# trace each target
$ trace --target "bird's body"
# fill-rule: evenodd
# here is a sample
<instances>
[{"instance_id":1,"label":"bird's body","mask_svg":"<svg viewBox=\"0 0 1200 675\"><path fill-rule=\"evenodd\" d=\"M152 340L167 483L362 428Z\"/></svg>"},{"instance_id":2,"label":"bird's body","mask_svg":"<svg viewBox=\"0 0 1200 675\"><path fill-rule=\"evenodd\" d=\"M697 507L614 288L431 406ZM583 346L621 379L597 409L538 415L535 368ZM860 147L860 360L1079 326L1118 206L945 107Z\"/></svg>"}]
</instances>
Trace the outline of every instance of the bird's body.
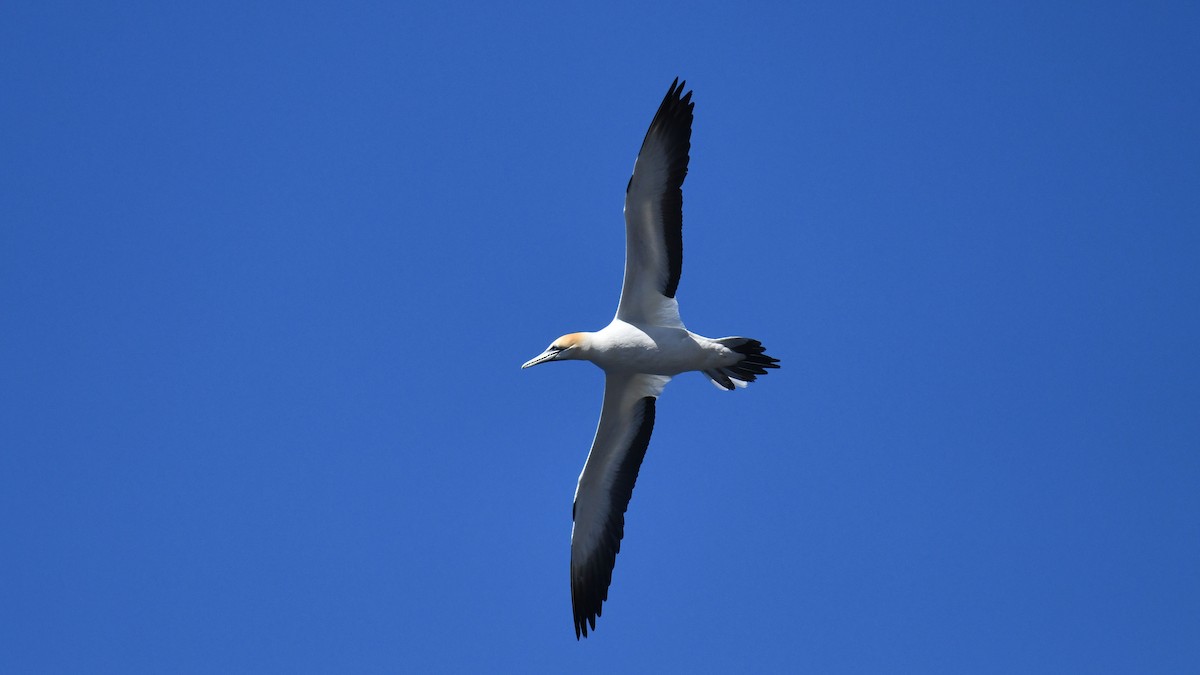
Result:
<instances>
[{"instance_id":1,"label":"bird's body","mask_svg":"<svg viewBox=\"0 0 1200 675\"><path fill-rule=\"evenodd\" d=\"M626 193L626 265L621 297L615 319L599 331L566 334L554 341L543 353L524 364L523 368L551 361L588 359L607 373L600 422L575 494L571 551L571 586L576 635L584 637L602 611L623 532L625 514L654 423L656 399L672 376L699 370L723 391L743 387L777 366L778 360L766 355L759 341L743 337L709 338L688 331L682 322L675 297L682 265L682 185L688 166L693 105L678 80L670 88L648 130Z\"/></svg>"},{"instance_id":2,"label":"bird's body","mask_svg":"<svg viewBox=\"0 0 1200 675\"><path fill-rule=\"evenodd\" d=\"M742 358L737 353L715 341L678 327L629 323L615 318L610 324L597 332L579 334L578 356L565 358L579 358L591 361L608 373L625 372L672 376L691 371L701 371L732 365Z\"/></svg>"}]
</instances>

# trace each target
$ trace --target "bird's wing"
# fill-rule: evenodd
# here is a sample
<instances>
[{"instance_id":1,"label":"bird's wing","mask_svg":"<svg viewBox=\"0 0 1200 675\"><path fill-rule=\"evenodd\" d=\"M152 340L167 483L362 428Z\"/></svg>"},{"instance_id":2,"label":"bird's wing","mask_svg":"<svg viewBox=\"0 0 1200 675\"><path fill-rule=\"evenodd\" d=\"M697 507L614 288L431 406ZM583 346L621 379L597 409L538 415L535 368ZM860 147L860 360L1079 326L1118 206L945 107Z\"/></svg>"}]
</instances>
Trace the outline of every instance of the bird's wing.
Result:
<instances>
[{"instance_id":1,"label":"bird's wing","mask_svg":"<svg viewBox=\"0 0 1200 675\"><path fill-rule=\"evenodd\" d=\"M607 375L601 415L594 441L578 483L574 501L571 549L571 592L576 634L586 636L589 624L594 631L596 617L601 614L601 605L606 599L616 555L623 535L624 517L654 424L656 398L670 378L656 375L613 373Z\"/></svg>"},{"instance_id":2,"label":"bird's wing","mask_svg":"<svg viewBox=\"0 0 1200 675\"><path fill-rule=\"evenodd\" d=\"M626 257L623 287L616 317L629 323L682 326L675 297L682 267L682 185L687 173L693 112L690 91L683 96L684 84L677 81L671 86L651 123L638 156L627 190L624 211L626 226Z\"/></svg>"}]
</instances>

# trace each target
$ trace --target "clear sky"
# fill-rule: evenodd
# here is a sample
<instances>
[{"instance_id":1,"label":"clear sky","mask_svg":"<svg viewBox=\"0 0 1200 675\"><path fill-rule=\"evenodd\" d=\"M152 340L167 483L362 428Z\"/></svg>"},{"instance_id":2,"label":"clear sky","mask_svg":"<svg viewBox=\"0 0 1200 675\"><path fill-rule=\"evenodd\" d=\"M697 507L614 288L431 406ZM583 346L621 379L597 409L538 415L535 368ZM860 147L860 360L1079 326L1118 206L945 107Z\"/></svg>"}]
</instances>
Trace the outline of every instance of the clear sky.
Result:
<instances>
[{"instance_id":1,"label":"clear sky","mask_svg":"<svg viewBox=\"0 0 1200 675\"><path fill-rule=\"evenodd\" d=\"M0 15L0 672L431 672L1200 673L1200 9L1193 3L645 3L574 7L561 3L67 3L5 1ZM744 391L724 394L693 373L669 384L632 502L608 604L592 638L575 642L568 584L571 497L598 418L603 373L585 362L518 369L562 332L601 328L613 315L622 276L624 188L650 117L676 75L696 91L691 169L684 188L683 318L697 333L758 337L784 366Z\"/></svg>"}]
</instances>

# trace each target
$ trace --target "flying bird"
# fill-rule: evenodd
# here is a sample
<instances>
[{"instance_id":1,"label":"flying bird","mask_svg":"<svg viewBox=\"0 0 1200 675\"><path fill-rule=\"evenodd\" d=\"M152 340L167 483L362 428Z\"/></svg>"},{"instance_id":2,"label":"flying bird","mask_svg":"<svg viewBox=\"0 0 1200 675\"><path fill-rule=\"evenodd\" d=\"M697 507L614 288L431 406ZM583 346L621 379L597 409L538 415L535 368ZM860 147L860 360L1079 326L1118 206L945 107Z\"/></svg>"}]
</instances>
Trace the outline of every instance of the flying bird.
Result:
<instances>
[{"instance_id":1,"label":"flying bird","mask_svg":"<svg viewBox=\"0 0 1200 675\"><path fill-rule=\"evenodd\" d=\"M688 331L680 317L676 295L682 267L682 187L688 168L693 109L692 92L683 93L686 83L674 80L652 120L635 163L625 198L626 254L623 285L615 318L600 331L568 333L553 341L545 351L522 365L522 369L551 361L588 360L605 370L605 386L600 421L574 496L570 570L572 606L577 640L593 629L607 595L624 528L624 515L653 430L656 399L672 376L698 370L723 391L746 386L780 361L765 354L760 341L744 337L709 338Z\"/></svg>"}]
</instances>

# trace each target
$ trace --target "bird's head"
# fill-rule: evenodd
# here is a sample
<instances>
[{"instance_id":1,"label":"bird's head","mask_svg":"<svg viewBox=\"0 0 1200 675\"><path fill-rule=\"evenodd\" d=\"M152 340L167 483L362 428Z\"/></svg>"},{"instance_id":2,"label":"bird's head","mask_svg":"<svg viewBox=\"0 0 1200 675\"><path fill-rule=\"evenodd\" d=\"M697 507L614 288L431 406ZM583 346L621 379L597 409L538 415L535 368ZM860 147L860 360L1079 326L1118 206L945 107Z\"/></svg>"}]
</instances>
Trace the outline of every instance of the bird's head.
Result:
<instances>
[{"instance_id":1,"label":"bird's head","mask_svg":"<svg viewBox=\"0 0 1200 675\"><path fill-rule=\"evenodd\" d=\"M587 336L585 333L571 333L562 336L553 341L547 349L537 356L522 365L523 369L546 362L560 360L580 359L584 350Z\"/></svg>"}]
</instances>

